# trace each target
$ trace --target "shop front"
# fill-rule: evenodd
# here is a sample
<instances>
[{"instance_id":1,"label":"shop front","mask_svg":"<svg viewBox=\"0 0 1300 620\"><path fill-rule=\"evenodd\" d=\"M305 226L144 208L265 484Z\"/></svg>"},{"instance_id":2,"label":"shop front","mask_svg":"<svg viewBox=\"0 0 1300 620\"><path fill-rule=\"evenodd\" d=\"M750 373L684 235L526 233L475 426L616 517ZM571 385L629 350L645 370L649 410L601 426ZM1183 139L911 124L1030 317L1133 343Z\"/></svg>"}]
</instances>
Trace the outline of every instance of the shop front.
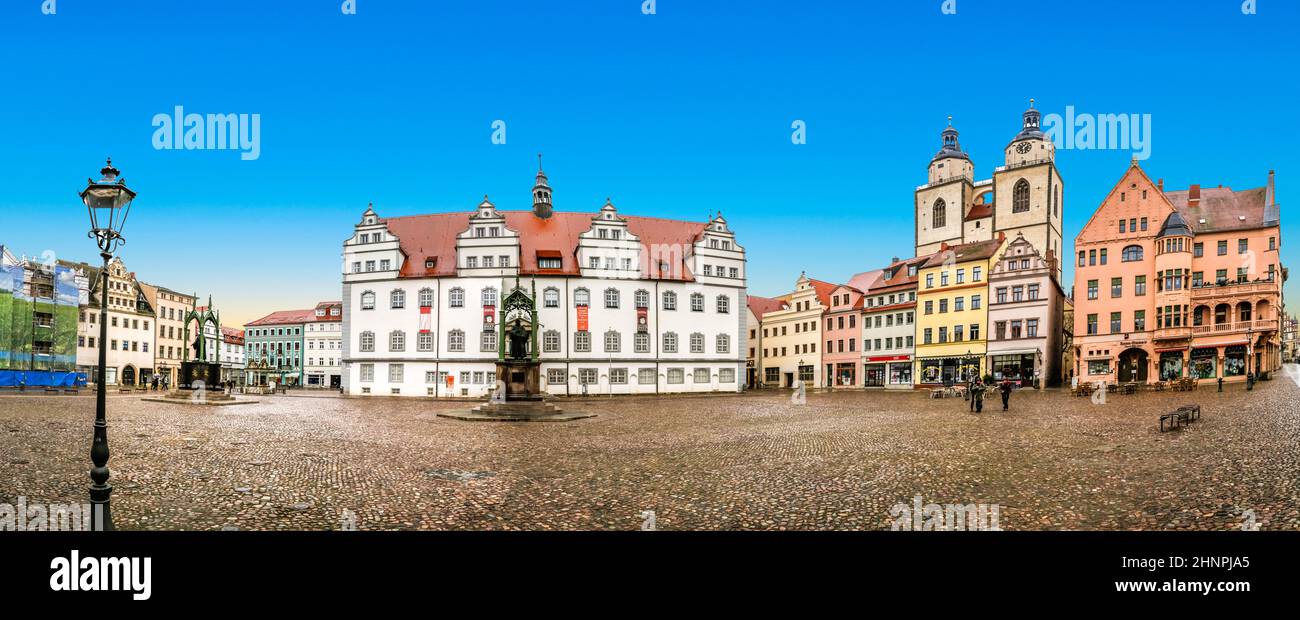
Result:
<instances>
[{"instance_id":1,"label":"shop front","mask_svg":"<svg viewBox=\"0 0 1300 620\"><path fill-rule=\"evenodd\" d=\"M887 356L876 356L864 358L865 386L870 387L903 388L910 388L912 384L913 368L913 363L911 355L889 355Z\"/></svg>"},{"instance_id":2,"label":"shop front","mask_svg":"<svg viewBox=\"0 0 1300 620\"><path fill-rule=\"evenodd\" d=\"M1223 374L1225 378L1238 377L1244 377L1247 373L1247 349L1246 345L1233 345L1224 348L1223 365Z\"/></svg>"},{"instance_id":3,"label":"shop front","mask_svg":"<svg viewBox=\"0 0 1300 620\"><path fill-rule=\"evenodd\" d=\"M1183 377L1185 349L1177 349L1175 350L1165 350L1159 352L1159 379L1162 381L1169 381L1178 379Z\"/></svg>"},{"instance_id":4,"label":"shop front","mask_svg":"<svg viewBox=\"0 0 1300 620\"><path fill-rule=\"evenodd\" d=\"M999 351L989 356L989 371L996 381L1009 380L1025 387L1034 386L1038 377L1039 360L1037 350L1017 350L1015 351Z\"/></svg>"},{"instance_id":5,"label":"shop front","mask_svg":"<svg viewBox=\"0 0 1300 620\"><path fill-rule=\"evenodd\" d=\"M1189 376L1198 379L1213 379L1217 378L1217 348L1196 348L1191 351L1189 367Z\"/></svg>"},{"instance_id":6,"label":"shop front","mask_svg":"<svg viewBox=\"0 0 1300 620\"><path fill-rule=\"evenodd\" d=\"M978 356L962 356L958 357L939 357L919 358L920 383L930 385L953 385L967 383L981 376L983 358Z\"/></svg>"}]
</instances>

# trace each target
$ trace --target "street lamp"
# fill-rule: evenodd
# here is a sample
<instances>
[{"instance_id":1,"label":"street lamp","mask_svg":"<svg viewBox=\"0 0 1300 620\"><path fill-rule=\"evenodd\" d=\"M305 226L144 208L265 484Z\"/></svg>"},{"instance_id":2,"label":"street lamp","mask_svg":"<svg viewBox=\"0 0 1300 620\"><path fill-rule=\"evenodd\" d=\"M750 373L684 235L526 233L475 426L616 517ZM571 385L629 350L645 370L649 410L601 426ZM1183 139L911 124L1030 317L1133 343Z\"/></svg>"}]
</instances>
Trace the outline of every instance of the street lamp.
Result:
<instances>
[{"instance_id":1,"label":"street lamp","mask_svg":"<svg viewBox=\"0 0 1300 620\"><path fill-rule=\"evenodd\" d=\"M87 208L91 226L88 236L95 239L103 260L101 275L99 301L101 308L98 360L96 408L91 455L93 465L89 474L92 481L90 492L95 530L113 531L110 507L111 486L108 482L110 474L107 464L110 455L105 414L106 406L106 375L108 330L107 305L107 291L109 284L109 263L116 248L126 241L121 234L133 200L136 194L125 185L124 179L117 179L120 171L113 167L110 157L101 172L102 178L98 182L88 179L88 187L79 194Z\"/></svg>"}]
</instances>

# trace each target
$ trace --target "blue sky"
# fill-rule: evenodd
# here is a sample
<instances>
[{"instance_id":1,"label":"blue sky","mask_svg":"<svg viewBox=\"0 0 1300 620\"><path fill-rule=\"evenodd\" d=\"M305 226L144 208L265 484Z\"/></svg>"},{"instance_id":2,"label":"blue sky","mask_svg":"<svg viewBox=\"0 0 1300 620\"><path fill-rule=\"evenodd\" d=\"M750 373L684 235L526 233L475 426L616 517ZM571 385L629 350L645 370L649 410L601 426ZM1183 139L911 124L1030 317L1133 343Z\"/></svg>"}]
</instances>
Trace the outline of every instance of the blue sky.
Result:
<instances>
[{"instance_id":1,"label":"blue sky","mask_svg":"<svg viewBox=\"0 0 1300 620\"><path fill-rule=\"evenodd\" d=\"M1284 222L1290 222L1297 177L1297 2L1257 0L1257 15L1243 15L1241 0L1040 2L1013 0L956 0L956 15L941 14L942 0L805 2L658 0L654 16L641 13L642 1L357 0L355 16L341 13L342 0L226 0L203 2L57 0L55 15L41 14L42 0L5 0L0 7L0 64L3 68L0 241L18 251L89 261L96 257L76 194L109 154L138 193L122 258L147 281L213 297L229 324L339 296L340 244L369 201L383 216L469 209L488 193L501 209L528 208L536 152L543 152L559 210L595 211L609 195L624 213L700 220L721 209L749 251L751 293L773 295L789 289L800 272L837 282L912 251L912 190L922 182L949 113L981 179L990 176L1032 96L1044 113L1150 113L1153 145L1143 168L1176 190L1192 183L1257 188L1275 168ZM261 156L244 162L236 151L154 150L152 118L179 105L189 112L261 114ZM1060 150L1057 158L1065 180L1066 247L1130 161L1129 150ZM1285 230L1283 260L1300 265L1295 231ZM791 122L807 123L807 145L791 144ZM494 120L506 121L506 145L491 144Z\"/></svg>"}]
</instances>

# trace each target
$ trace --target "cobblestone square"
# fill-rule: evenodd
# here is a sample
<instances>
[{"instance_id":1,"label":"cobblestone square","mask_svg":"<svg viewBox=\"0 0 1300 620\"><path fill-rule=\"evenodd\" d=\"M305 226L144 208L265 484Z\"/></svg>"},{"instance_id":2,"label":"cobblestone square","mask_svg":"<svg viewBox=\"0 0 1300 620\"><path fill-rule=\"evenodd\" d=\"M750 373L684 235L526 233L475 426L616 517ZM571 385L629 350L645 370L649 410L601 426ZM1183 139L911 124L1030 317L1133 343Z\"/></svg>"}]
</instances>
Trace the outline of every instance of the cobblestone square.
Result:
<instances>
[{"instance_id":1,"label":"cobblestone square","mask_svg":"<svg viewBox=\"0 0 1300 620\"><path fill-rule=\"evenodd\" d=\"M794 405L785 391L738 395L564 401L563 408L596 412L597 418L565 423L523 424L465 422L436 417L439 411L468 408L472 403L407 399L273 396L239 407L198 407L146 402L135 396L110 395L109 412L114 519L121 530L341 530L352 515L358 530L508 529L512 530L641 529L650 510L659 530L720 529L889 529L891 507L919 496L927 503L998 504L1002 529L1239 530L1251 517L1264 530L1300 528L1300 386L1281 376L1247 393L1242 385L1184 393L1111 394L1104 405L1058 391L1014 394L1009 413L991 399L982 415L970 414L961 398L933 400L918 392L845 392L809 394L806 405ZM0 502L86 502L94 397L0 395ZM1178 432L1158 433L1158 414L1192 402L1204 406L1203 419Z\"/></svg>"}]
</instances>

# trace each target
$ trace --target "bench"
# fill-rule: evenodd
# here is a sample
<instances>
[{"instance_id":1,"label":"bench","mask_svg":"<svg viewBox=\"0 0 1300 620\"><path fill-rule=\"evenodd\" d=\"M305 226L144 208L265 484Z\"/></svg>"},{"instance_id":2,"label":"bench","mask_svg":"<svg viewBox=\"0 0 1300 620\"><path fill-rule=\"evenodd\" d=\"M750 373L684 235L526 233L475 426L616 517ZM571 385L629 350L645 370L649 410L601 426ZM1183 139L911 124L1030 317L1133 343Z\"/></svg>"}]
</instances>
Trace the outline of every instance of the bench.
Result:
<instances>
[{"instance_id":1,"label":"bench","mask_svg":"<svg viewBox=\"0 0 1300 620\"><path fill-rule=\"evenodd\" d=\"M1160 432L1166 432L1166 430L1173 430L1188 425L1201 417L1201 409L1200 405L1186 405L1178 407L1174 412L1160 415ZM1165 428L1168 423L1169 429Z\"/></svg>"}]
</instances>

